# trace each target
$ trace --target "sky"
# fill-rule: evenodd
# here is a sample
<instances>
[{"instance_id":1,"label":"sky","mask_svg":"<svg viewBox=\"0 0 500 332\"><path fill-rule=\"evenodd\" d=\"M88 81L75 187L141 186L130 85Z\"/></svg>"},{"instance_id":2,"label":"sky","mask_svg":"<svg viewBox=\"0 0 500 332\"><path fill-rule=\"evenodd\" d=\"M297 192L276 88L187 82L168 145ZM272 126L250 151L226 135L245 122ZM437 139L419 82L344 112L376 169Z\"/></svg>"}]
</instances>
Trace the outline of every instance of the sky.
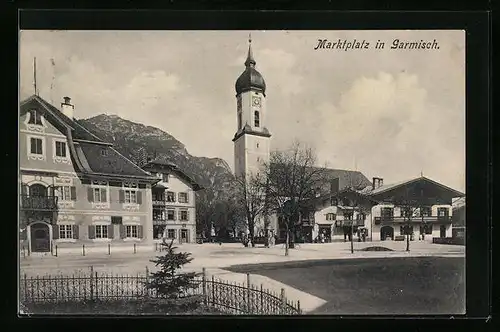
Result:
<instances>
[{"instance_id":1,"label":"sky","mask_svg":"<svg viewBox=\"0 0 500 332\"><path fill-rule=\"evenodd\" d=\"M302 142L316 150L318 166L357 170L369 177L382 177L387 184L417 177L423 175L465 193L465 32L460 30L324 31L59 31L20 31L20 99L24 99L33 94L33 58L36 57L37 88L41 97L58 107L64 95L72 98L76 118L86 118L101 114L113 114L132 121L157 127L167 132L183 143L191 155L223 158L232 168L234 164L233 137L237 128L235 82L243 70L248 47L248 33L252 34L252 47L257 69L265 78L267 116L265 125L272 134L271 150L287 149L295 141ZM368 49L315 49L319 39L331 41L364 41L370 43ZM437 41L440 49L390 49L393 39L404 41ZM386 42L383 50L373 47L377 41Z\"/></svg>"}]
</instances>

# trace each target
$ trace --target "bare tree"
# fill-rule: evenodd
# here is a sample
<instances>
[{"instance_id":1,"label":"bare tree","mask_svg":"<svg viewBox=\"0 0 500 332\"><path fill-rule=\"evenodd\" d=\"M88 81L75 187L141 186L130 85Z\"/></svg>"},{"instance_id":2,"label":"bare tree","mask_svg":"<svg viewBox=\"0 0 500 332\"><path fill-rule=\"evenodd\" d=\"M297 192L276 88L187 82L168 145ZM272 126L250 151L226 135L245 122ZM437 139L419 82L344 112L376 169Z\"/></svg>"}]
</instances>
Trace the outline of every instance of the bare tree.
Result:
<instances>
[{"instance_id":1,"label":"bare tree","mask_svg":"<svg viewBox=\"0 0 500 332\"><path fill-rule=\"evenodd\" d=\"M418 218L418 213L420 212L423 205L423 192L421 191L419 195L415 190L406 189L405 193L400 197L395 197L395 203L400 207L403 214L404 222L403 229L406 236L406 251L410 251L410 237L412 233L412 221ZM422 216L421 216L423 221L423 214Z\"/></svg>"},{"instance_id":2,"label":"bare tree","mask_svg":"<svg viewBox=\"0 0 500 332\"><path fill-rule=\"evenodd\" d=\"M210 234L212 223L215 217L215 212L217 196L217 191L210 187L202 191L196 193L196 218L197 228L206 238Z\"/></svg>"},{"instance_id":3,"label":"bare tree","mask_svg":"<svg viewBox=\"0 0 500 332\"><path fill-rule=\"evenodd\" d=\"M354 253L353 235L354 233L354 220L358 221L368 213L370 208L366 203L367 198L362 191L367 185L363 179L361 174L357 172L349 172L347 175L347 185L341 190L337 196L338 199L343 200L346 206L350 207L353 210L349 213L350 221L350 226L348 235L351 248L351 253Z\"/></svg>"},{"instance_id":4,"label":"bare tree","mask_svg":"<svg viewBox=\"0 0 500 332\"><path fill-rule=\"evenodd\" d=\"M234 190L230 190L218 200L215 205L215 221L216 233L220 236L222 236L221 231L225 230L230 231L236 236L237 230L243 226L242 220L244 220L245 216L241 207L236 198L234 194Z\"/></svg>"},{"instance_id":5,"label":"bare tree","mask_svg":"<svg viewBox=\"0 0 500 332\"><path fill-rule=\"evenodd\" d=\"M254 242L255 224L259 217L264 216L264 211L266 208L266 185L265 187L266 180L262 173L250 173L244 176L237 177L235 181L235 196L239 206L243 209L245 215L246 225L249 231L249 238L253 246L255 246Z\"/></svg>"},{"instance_id":6,"label":"bare tree","mask_svg":"<svg viewBox=\"0 0 500 332\"><path fill-rule=\"evenodd\" d=\"M289 248L294 246L296 230L299 222L301 209L306 205L308 200L315 197L317 190L322 187L327 180L326 175L325 168L315 167L316 159L315 152L310 148L304 147L296 141L288 151L276 151L271 154L269 163L264 165L267 203L270 210L274 210L279 215L280 226L285 228L286 232L285 255L288 256L289 252Z\"/></svg>"}]
</instances>

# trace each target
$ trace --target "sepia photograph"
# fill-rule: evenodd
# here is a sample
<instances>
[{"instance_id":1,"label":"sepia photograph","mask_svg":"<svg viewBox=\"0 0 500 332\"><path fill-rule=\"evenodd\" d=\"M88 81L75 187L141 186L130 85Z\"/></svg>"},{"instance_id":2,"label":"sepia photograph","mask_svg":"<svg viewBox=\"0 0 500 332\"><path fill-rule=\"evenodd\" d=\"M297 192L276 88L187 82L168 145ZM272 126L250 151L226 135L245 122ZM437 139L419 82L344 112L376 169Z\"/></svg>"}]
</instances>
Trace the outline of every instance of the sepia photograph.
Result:
<instances>
[{"instance_id":1,"label":"sepia photograph","mask_svg":"<svg viewBox=\"0 0 500 332\"><path fill-rule=\"evenodd\" d=\"M18 203L19 254L18 311L20 315L447 315L465 315L466 291L466 193L465 30L23 30L19 31Z\"/></svg>"}]
</instances>

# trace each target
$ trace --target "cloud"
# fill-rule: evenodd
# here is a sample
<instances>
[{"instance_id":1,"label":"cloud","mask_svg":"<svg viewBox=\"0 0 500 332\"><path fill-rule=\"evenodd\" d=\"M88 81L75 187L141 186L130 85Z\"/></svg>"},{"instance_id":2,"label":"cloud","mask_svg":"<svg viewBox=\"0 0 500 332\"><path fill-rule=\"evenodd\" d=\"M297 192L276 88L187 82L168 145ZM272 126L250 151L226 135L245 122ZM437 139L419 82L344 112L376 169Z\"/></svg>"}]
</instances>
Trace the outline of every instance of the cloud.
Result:
<instances>
[{"instance_id":1,"label":"cloud","mask_svg":"<svg viewBox=\"0 0 500 332\"><path fill-rule=\"evenodd\" d=\"M257 66L267 82L267 108L266 125L272 134L271 149L286 149L295 138L317 148L320 163L327 161L330 167L351 168L355 165L368 176L383 176L388 183L423 173L429 177L464 190L465 147L465 33L458 31L357 31L253 31L253 50ZM20 37L20 93L22 99L33 93L33 57L37 57L37 81L40 95L57 106L62 96L70 96L75 104L76 117L84 118L103 113L115 114L133 121L155 126L175 136L195 155L220 157L232 164L234 149L231 141L236 129L236 107L234 83L243 70L247 49L245 31L23 31ZM403 39L439 39L441 49L435 52L398 52L384 51L350 52L314 51L318 38L382 40Z\"/></svg>"},{"instance_id":2,"label":"cloud","mask_svg":"<svg viewBox=\"0 0 500 332\"><path fill-rule=\"evenodd\" d=\"M350 87L341 94L340 100L336 103L324 103L316 108L317 126L308 136L318 148L319 159L337 167L352 168L356 166L368 175L381 176L390 181L395 174L399 177L391 180L396 181L417 176L422 172L432 178L442 179L444 183L457 183L463 176L463 165L465 157L464 142L460 137L464 137L464 127L448 125L450 112L435 105L427 99L427 91L419 84L418 75L404 73L393 75L381 72L377 77L362 77L354 81Z\"/></svg>"}]
</instances>

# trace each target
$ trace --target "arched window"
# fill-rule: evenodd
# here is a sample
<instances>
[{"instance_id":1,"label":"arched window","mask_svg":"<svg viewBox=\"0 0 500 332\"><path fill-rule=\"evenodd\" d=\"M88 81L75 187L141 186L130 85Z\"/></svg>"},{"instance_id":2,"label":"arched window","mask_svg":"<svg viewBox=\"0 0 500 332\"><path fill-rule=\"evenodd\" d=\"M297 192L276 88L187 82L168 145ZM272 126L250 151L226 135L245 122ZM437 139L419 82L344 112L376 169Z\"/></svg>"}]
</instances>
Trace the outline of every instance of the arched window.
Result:
<instances>
[{"instance_id":1,"label":"arched window","mask_svg":"<svg viewBox=\"0 0 500 332\"><path fill-rule=\"evenodd\" d=\"M259 127L260 125L259 111L255 111L254 114L254 125L255 127Z\"/></svg>"},{"instance_id":2,"label":"arched window","mask_svg":"<svg viewBox=\"0 0 500 332\"><path fill-rule=\"evenodd\" d=\"M238 129L241 129L242 125L242 115L240 111L238 114Z\"/></svg>"}]
</instances>

